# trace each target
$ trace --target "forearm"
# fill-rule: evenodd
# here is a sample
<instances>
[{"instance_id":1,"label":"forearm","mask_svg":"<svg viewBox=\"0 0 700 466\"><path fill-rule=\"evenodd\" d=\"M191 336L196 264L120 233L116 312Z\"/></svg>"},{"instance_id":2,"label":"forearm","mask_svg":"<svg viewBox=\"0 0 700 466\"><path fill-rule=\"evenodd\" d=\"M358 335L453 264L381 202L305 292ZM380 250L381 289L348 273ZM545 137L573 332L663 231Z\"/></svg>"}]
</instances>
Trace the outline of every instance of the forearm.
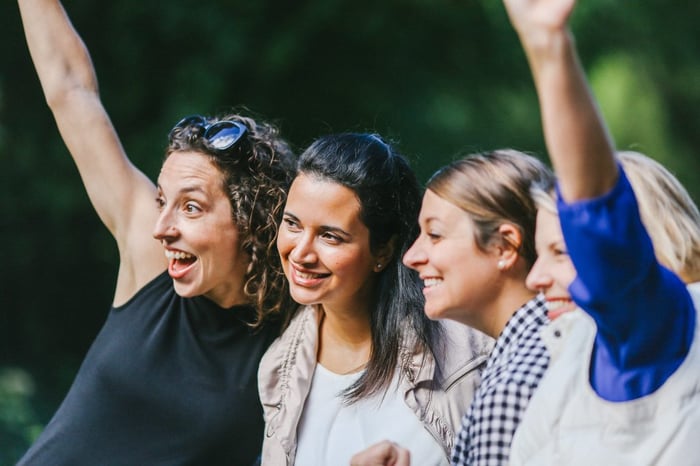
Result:
<instances>
[{"instance_id":1,"label":"forearm","mask_svg":"<svg viewBox=\"0 0 700 466\"><path fill-rule=\"evenodd\" d=\"M21 16L30 53L39 77L47 101L50 107L55 110L72 91L85 91L97 94L97 81L89 54L79 35L73 27L59 0L18 0Z\"/></svg>"},{"instance_id":2,"label":"forearm","mask_svg":"<svg viewBox=\"0 0 700 466\"><path fill-rule=\"evenodd\" d=\"M576 51L573 37L567 27L560 27L534 33L520 32L520 37L531 68L540 104L544 135L550 158L558 177L562 196L569 202L596 197L606 193L613 187L617 176L617 169L614 158L614 147L587 81Z\"/></svg>"},{"instance_id":3,"label":"forearm","mask_svg":"<svg viewBox=\"0 0 700 466\"><path fill-rule=\"evenodd\" d=\"M675 371L689 350L695 329L693 305L684 283L673 273L661 267L655 259L653 246L638 215L638 210L632 189L622 171L617 184L608 195L591 201L568 205L560 201L558 205L564 235L570 243L569 253L576 266L577 278L569 289L576 303L596 321L597 337L591 369L591 384L599 395L610 401L622 401L639 398L653 392Z\"/></svg>"},{"instance_id":4,"label":"forearm","mask_svg":"<svg viewBox=\"0 0 700 466\"><path fill-rule=\"evenodd\" d=\"M75 162L91 201L101 219L117 240L121 247L132 232L131 225L136 225L137 234L143 234L144 225L151 225L152 215L143 206L151 206L155 195L155 189L152 183L130 163L99 96L94 68L88 51L63 8L59 0L18 0L28 46L47 101L52 111L63 140Z\"/></svg>"}]
</instances>

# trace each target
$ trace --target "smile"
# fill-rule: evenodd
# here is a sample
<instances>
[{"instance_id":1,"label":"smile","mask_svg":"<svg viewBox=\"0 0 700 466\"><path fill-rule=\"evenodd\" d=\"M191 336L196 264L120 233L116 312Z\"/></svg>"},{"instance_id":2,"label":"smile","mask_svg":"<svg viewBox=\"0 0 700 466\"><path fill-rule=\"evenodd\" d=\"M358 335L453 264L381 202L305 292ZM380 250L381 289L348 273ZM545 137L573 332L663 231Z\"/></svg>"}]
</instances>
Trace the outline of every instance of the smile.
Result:
<instances>
[{"instance_id":1,"label":"smile","mask_svg":"<svg viewBox=\"0 0 700 466\"><path fill-rule=\"evenodd\" d=\"M424 287L426 288L430 288L435 287L439 285L443 282L443 280L438 278L428 278L424 279Z\"/></svg>"},{"instance_id":2,"label":"smile","mask_svg":"<svg viewBox=\"0 0 700 466\"><path fill-rule=\"evenodd\" d=\"M300 286L305 286L307 287L316 285L322 281L325 278L331 275L330 273L319 273L301 270L297 268L292 266L291 268L291 274L292 282Z\"/></svg>"},{"instance_id":3,"label":"smile","mask_svg":"<svg viewBox=\"0 0 700 466\"><path fill-rule=\"evenodd\" d=\"M313 273L303 272L295 270L295 273L299 278L309 280L317 278L322 278L323 276L327 276L327 274L323 274Z\"/></svg>"},{"instance_id":4,"label":"smile","mask_svg":"<svg viewBox=\"0 0 700 466\"><path fill-rule=\"evenodd\" d=\"M168 260L185 260L194 259L193 255L185 252L179 251L175 251L165 250L165 255Z\"/></svg>"},{"instance_id":5,"label":"smile","mask_svg":"<svg viewBox=\"0 0 700 466\"><path fill-rule=\"evenodd\" d=\"M553 320L560 316L564 313L574 310L576 308L576 304L572 300L568 299L554 299L550 300L547 300L545 304L548 312L547 313L550 320Z\"/></svg>"}]
</instances>

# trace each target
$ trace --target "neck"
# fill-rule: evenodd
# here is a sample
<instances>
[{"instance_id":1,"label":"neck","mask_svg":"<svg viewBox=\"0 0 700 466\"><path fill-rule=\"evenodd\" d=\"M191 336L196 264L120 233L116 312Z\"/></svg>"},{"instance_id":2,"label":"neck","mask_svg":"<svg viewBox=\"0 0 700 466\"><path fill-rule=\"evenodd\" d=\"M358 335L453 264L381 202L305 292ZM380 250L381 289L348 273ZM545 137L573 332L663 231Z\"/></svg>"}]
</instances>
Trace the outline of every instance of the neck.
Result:
<instances>
[{"instance_id":1,"label":"neck","mask_svg":"<svg viewBox=\"0 0 700 466\"><path fill-rule=\"evenodd\" d=\"M477 328L493 338L498 338L510 319L519 308L534 297L536 293L526 288L524 282L519 282L504 288L489 310L483 314L484 318Z\"/></svg>"},{"instance_id":2,"label":"neck","mask_svg":"<svg viewBox=\"0 0 700 466\"><path fill-rule=\"evenodd\" d=\"M323 313L319 331L319 339L318 362L331 371L340 374L352 373L362 368L367 362L371 354L372 344L372 334L369 316L367 312L344 313L329 312L322 308L321 312Z\"/></svg>"}]
</instances>

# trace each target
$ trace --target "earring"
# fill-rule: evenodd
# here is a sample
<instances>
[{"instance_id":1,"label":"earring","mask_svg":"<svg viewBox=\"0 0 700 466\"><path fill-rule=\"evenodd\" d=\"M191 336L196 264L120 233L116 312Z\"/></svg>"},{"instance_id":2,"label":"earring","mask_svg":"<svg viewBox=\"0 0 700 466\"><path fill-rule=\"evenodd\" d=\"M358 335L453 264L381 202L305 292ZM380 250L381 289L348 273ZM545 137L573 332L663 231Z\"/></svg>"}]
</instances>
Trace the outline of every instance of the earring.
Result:
<instances>
[{"instance_id":1,"label":"earring","mask_svg":"<svg viewBox=\"0 0 700 466\"><path fill-rule=\"evenodd\" d=\"M500 260L499 260L497 264L497 268L500 270L502 270L504 269L506 265L506 261L502 259Z\"/></svg>"},{"instance_id":2,"label":"earring","mask_svg":"<svg viewBox=\"0 0 700 466\"><path fill-rule=\"evenodd\" d=\"M377 263L376 265L377 269L381 269L382 268L382 264L381 263Z\"/></svg>"}]
</instances>

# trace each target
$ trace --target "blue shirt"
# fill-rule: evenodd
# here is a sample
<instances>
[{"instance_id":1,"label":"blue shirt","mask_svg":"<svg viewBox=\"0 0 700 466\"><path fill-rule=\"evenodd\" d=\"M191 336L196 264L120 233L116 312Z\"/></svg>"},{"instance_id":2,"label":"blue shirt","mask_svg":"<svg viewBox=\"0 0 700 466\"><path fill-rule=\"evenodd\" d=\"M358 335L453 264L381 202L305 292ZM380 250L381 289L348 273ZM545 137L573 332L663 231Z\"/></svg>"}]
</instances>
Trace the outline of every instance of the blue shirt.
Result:
<instances>
[{"instance_id":1,"label":"blue shirt","mask_svg":"<svg viewBox=\"0 0 700 466\"><path fill-rule=\"evenodd\" d=\"M590 380L593 387L602 398L611 401L624 401L639 398L655 391L680 365L689 351L692 340L696 316L690 295L680 278L657 261L651 240L642 223L634 193L621 167L618 182L610 192L598 198L568 204L558 196L558 208L562 230L569 254L577 271L577 276L568 290L576 303L596 321L597 333L591 361Z\"/></svg>"}]
</instances>

